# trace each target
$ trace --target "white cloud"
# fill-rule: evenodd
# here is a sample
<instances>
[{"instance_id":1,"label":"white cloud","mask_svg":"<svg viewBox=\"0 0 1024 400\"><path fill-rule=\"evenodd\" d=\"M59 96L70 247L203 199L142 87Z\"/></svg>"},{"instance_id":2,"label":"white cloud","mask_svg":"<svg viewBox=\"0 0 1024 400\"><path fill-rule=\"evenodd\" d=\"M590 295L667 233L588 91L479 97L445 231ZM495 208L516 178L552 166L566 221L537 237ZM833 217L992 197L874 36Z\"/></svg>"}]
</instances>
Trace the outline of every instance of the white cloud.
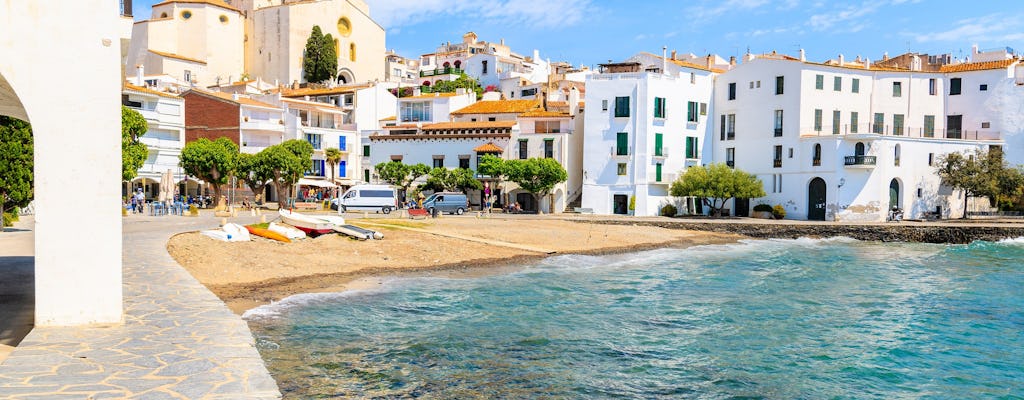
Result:
<instances>
[{"instance_id":1,"label":"white cloud","mask_svg":"<svg viewBox=\"0 0 1024 400\"><path fill-rule=\"evenodd\" d=\"M770 0L727 0L725 1L705 1L700 5L687 8L685 15L691 20L701 23L709 23L711 19L714 19L728 12L737 12L753 10L761 7L765 5L770 4Z\"/></svg>"},{"instance_id":2,"label":"white cloud","mask_svg":"<svg viewBox=\"0 0 1024 400\"><path fill-rule=\"evenodd\" d=\"M447 18L457 16L461 19L478 19L480 24L498 24L528 28L554 28L574 25L582 21L593 7L590 0L463 0L459 1L443 0L420 0L413 2L406 0L367 0L372 18L386 28L393 29L403 26L426 22L444 23Z\"/></svg>"},{"instance_id":3,"label":"white cloud","mask_svg":"<svg viewBox=\"0 0 1024 400\"><path fill-rule=\"evenodd\" d=\"M833 30L837 30L845 32L855 32L863 29L861 18L874 13L886 3L877 1L872 1L853 6L847 6L837 10L833 10L829 12L812 15L808 20L808 25L814 30L818 31ZM898 0L894 0L893 4L898 4L903 1Z\"/></svg>"},{"instance_id":4,"label":"white cloud","mask_svg":"<svg viewBox=\"0 0 1024 400\"><path fill-rule=\"evenodd\" d=\"M1001 43L1024 40L1024 22L1021 15L991 14L981 17L962 19L952 23L953 28L943 31L924 33L903 33L912 37L918 42L978 42Z\"/></svg>"}]
</instances>

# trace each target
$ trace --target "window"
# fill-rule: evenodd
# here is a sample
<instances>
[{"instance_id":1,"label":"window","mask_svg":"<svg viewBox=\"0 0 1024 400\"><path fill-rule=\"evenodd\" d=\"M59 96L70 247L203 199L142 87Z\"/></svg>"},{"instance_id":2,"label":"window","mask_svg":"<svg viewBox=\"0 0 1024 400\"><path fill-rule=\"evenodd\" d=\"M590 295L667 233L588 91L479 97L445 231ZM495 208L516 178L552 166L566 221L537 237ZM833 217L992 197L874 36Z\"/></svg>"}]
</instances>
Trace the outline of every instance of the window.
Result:
<instances>
[{"instance_id":1,"label":"window","mask_svg":"<svg viewBox=\"0 0 1024 400\"><path fill-rule=\"evenodd\" d=\"M357 58L356 53L356 44L354 43L350 43L349 52L349 58L351 62L356 62Z\"/></svg>"},{"instance_id":2,"label":"window","mask_svg":"<svg viewBox=\"0 0 1024 400\"><path fill-rule=\"evenodd\" d=\"M950 81L950 88L949 95L960 95L961 93L961 85L962 81L961 78L951 78Z\"/></svg>"},{"instance_id":3,"label":"window","mask_svg":"<svg viewBox=\"0 0 1024 400\"><path fill-rule=\"evenodd\" d=\"M821 144L815 144L814 147L813 151L812 166L820 166L821 164L821 159L822 149Z\"/></svg>"},{"instance_id":4,"label":"window","mask_svg":"<svg viewBox=\"0 0 1024 400\"><path fill-rule=\"evenodd\" d=\"M690 82L691 84L695 84L696 79L695 78L695 73L690 72Z\"/></svg>"},{"instance_id":5,"label":"window","mask_svg":"<svg viewBox=\"0 0 1024 400\"><path fill-rule=\"evenodd\" d=\"M856 78L853 78L852 81L851 87L851 91L854 93L859 93L859 87L860 79Z\"/></svg>"},{"instance_id":6,"label":"window","mask_svg":"<svg viewBox=\"0 0 1024 400\"><path fill-rule=\"evenodd\" d=\"M528 158L528 139L520 139L518 142L518 153L519 159L524 160Z\"/></svg>"},{"instance_id":7,"label":"window","mask_svg":"<svg viewBox=\"0 0 1024 400\"><path fill-rule=\"evenodd\" d=\"M776 168L780 168L782 165L782 151L783 147L780 145L776 145L775 147L774 145L774 150L773 167Z\"/></svg>"},{"instance_id":8,"label":"window","mask_svg":"<svg viewBox=\"0 0 1024 400\"><path fill-rule=\"evenodd\" d=\"M823 88L824 76L819 74L815 76L815 89L819 90L823 90Z\"/></svg>"},{"instance_id":9,"label":"window","mask_svg":"<svg viewBox=\"0 0 1024 400\"><path fill-rule=\"evenodd\" d=\"M339 139L339 150L343 151L347 151L347 138L344 136L340 136Z\"/></svg>"},{"instance_id":10,"label":"window","mask_svg":"<svg viewBox=\"0 0 1024 400\"><path fill-rule=\"evenodd\" d=\"M699 114L698 106L698 102L688 102L687 109L687 122L696 123L698 122L698 112Z\"/></svg>"},{"instance_id":11,"label":"window","mask_svg":"<svg viewBox=\"0 0 1024 400\"><path fill-rule=\"evenodd\" d=\"M694 137L686 137L686 159L698 159L699 147L698 138Z\"/></svg>"},{"instance_id":12,"label":"window","mask_svg":"<svg viewBox=\"0 0 1024 400\"><path fill-rule=\"evenodd\" d=\"M780 95L784 94L784 76L777 76L775 79L775 93L776 95Z\"/></svg>"},{"instance_id":13,"label":"window","mask_svg":"<svg viewBox=\"0 0 1024 400\"><path fill-rule=\"evenodd\" d=\"M736 83L729 83L728 88L728 100L735 100L736 98Z\"/></svg>"},{"instance_id":14,"label":"window","mask_svg":"<svg viewBox=\"0 0 1024 400\"><path fill-rule=\"evenodd\" d=\"M459 168L462 169L469 169L470 167L470 159L467 157L460 157L459 162Z\"/></svg>"},{"instance_id":15,"label":"window","mask_svg":"<svg viewBox=\"0 0 1024 400\"><path fill-rule=\"evenodd\" d=\"M322 148L321 141L323 135L317 134L306 134L306 138L307 142L311 144L314 150L318 150Z\"/></svg>"},{"instance_id":16,"label":"window","mask_svg":"<svg viewBox=\"0 0 1024 400\"><path fill-rule=\"evenodd\" d=\"M726 163L730 168L734 168L735 166L735 148L726 148Z\"/></svg>"},{"instance_id":17,"label":"window","mask_svg":"<svg viewBox=\"0 0 1024 400\"><path fill-rule=\"evenodd\" d=\"M527 89L521 90L521 97L534 96L537 92L537 88L529 88L531 89Z\"/></svg>"},{"instance_id":18,"label":"window","mask_svg":"<svg viewBox=\"0 0 1024 400\"><path fill-rule=\"evenodd\" d=\"M794 154L794 150L791 146L789 149L788 147L788 158L793 158Z\"/></svg>"},{"instance_id":19,"label":"window","mask_svg":"<svg viewBox=\"0 0 1024 400\"><path fill-rule=\"evenodd\" d=\"M560 121L535 121L535 133L560 133Z\"/></svg>"},{"instance_id":20,"label":"window","mask_svg":"<svg viewBox=\"0 0 1024 400\"><path fill-rule=\"evenodd\" d=\"M485 60L483 61L482 62L482 74L487 74L488 72L488 62L489 61Z\"/></svg>"},{"instance_id":21,"label":"window","mask_svg":"<svg viewBox=\"0 0 1024 400\"><path fill-rule=\"evenodd\" d=\"M665 157L666 155L665 149L663 147L663 133L656 133L655 138L654 153L655 157Z\"/></svg>"},{"instance_id":22,"label":"window","mask_svg":"<svg viewBox=\"0 0 1024 400\"><path fill-rule=\"evenodd\" d=\"M774 137L781 137L783 132L783 110L774 110Z\"/></svg>"},{"instance_id":23,"label":"window","mask_svg":"<svg viewBox=\"0 0 1024 400\"><path fill-rule=\"evenodd\" d=\"M180 15L181 15L182 19L188 20L189 19L193 16L192 15L191 11L185 10L186 11L182 11Z\"/></svg>"},{"instance_id":24,"label":"window","mask_svg":"<svg viewBox=\"0 0 1024 400\"><path fill-rule=\"evenodd\" d=\"M725 116L724 114L720 116L720 140L722 141L726 140L726 114Z\"/></svg>"},{"instance_id":25,"label":"window","mask_svg":"<svg viewBox=\"0 0 1024 400\"><path fill-rule=\"evenodd\" d=\"M192 82L192 76L191 71L187 70L184 70L183 74L183 78L185 82Z\"/></svg>"},{"instance_id":26,"label":"window","mask_svg":"<svg viewBox=\"0 0 1024 400\"><path fill-rule=\"evenodd\" d=\"M627 164L625 163L618 163L617 166L617 175L621 176L625 176L627 173Z\"/></svg>"},{"instance_id":27,"label":"window","mask_svg":"<svg viewBox=\"0 0 1024 400\"><path fill-rule=\"evenodd\" d=\"M630 97L615 97L615 106L614 117L630 117Z\"/></svg>"},{"instance_id":28,"label":"window","mask_svg":"<svg viewBox=\"0 0 1024 400\"><path fill-rule=\"evenodd\" d=\"M754 89L754 81L751 81L749 84L749 88L752 89Z\"/></svg>"},{"instance_id":29,"label":"window","mask_svg":"<svg viewBox=\"0 0 1024 400\"><path fill-rule=\"evenodd\" d=\"M877 134L884 134L884 113L874 113L874 121L872 125L872 133Z\"/></svg>"},{"instance_id":30,"label":"window","mask_svg":"<svg viewBox=\"0 0 1024 400\"><path fill-rule=\"evenodd\" d=\"M989 129L990 127L990 122L982 122L981 124L981 128L985 129Z\"/></svg>"},{"instance_id":31,"label":"window","mask_svg":"<svg viewBox=\"0 0 1024 400\"><path fill-rule=\"evenodd\" d=\"M815 109L814 112L814 129L817 133L822 131L822 127L823 111L820 109Z\"/></svg>"},{"instance_id":32,"label":"window","mask_svg":"<svg viewBox=\"0 0 1024 400\"><path fill-rule=\"evenodd\" d=\"M602 104L601 109L603 111L608 111L608 100L602 100Z\"/></svg>"},{"instance_id":33,"label":"window","mask_svg":"<svg viewBox=\"0 0 1024 400\"><path fill-rule=\"evenodd\" d=\"M900 144L896 144L894 150L894 166L900 166L901 152L901 146Z\"/></svg>"},{"instance_id":34,"label":"window","mask_svg":"<svg viewBox=\"0 0 1024 400\"><path fill-rule=\"evenodd\" d=\"M929 166L933 166L934 160L934 153L929 153L928 156L928 164Z\"/></svg>"},{"instance_id":35,"label":"window","mask_svg":"<svg viewBox=\"0 0 1024 400\"><path fill-rule=\"evenodd\" d=\"M947 115L946 130L946 138L952 138L957 139L961 138L962 128L962 115Z\"/></svg>"},{"instance_id":36,"label":"window","mask_svg":"<svg viewBox=\"0 0 1024 400\"><path fill-rule=\"evenodd\" d=\"M305 175L310 176L325 176L324 172L325 170L324 166L325 164L324 160L312 160L311 170L307 171Z\"/></svg>"},{"instance_id":37,"label":"window","mask_svg":"<svg viewBox=\"0 0 1024 400\"><path fill-rule=\"evenodd\" d=\"M924 120L923 137L934 137L935 116L931 115L925 115Z\"/></svg>"},{"instance_id":38,"label":"window","mask_svg":"<svg viewBox=\"0 0 1024 400\"><path fill-rule=\"evenodd\" d=\"M658 182L662 182L662 176L663 176L662 172L663 168L661 163L657 163L655 166L655 181Z\"/></svg>"},{"instance_id":39,"label":"window","mask_svg":"<svg viewBox=\"0 0 1024 400\"><path fill-rule=\"evenodd\" d=\"M729 140L734 140L735 136L736 114L729 114L727 120L727 133L726 138Z\"/></svg>"},{"instance_id":40,"label":"window","mask_svg":"<svg viewBox=\"0 0 1024 400\"><path fill-rule=\"evenodd\" d=\"M761 81L759 80L757 81L756 82L756 88L760 88L761 86Z\"/></svg>"},{"instance_id":41,"label":"window","mask_svg":"<svg viewBox=\"0 0 1024 400\"><path fill-rule=\"evenodd\" d=\"M400 103L400 122L430 122L432 119L432 107L431 102L428 101L424 102L404 102Z\"/></svg>"},{"instance_id":42,"label":"window","mask_svg":"<svg viewBox=\"0 0 1024 400\"><path fill-rule=\"evenodd\" d=\"M227 16L225 15L220 15L218 18L220 22L225 24L228 23L229 20Z\"/></svg>"},{"instance_id":43,"label":"window","mask_svg":"<svg viewBox=\"0 0 1024 400\"><path fill-rule=\"evenodd\" d=\"M444 157L442 156L434 156L433 161L433 167L436 168L443 168L444 166Z\"/></svg>"},{"instance_id":44,"label":"window","mask_svg":"<svg viewBox=\"0 0 1024 400\"><path fill-rule=\"evenodd\" d=\"M554 139L545 139L544 142L544 157L547 158L553 158L553 145Z\"/></svg>"},{"instance_id":45,"label":"window","mask_svg":"<svg viewBox=\"0 0 1024 400\"><path fill-rule=\"evenodd\" d=\"M363 177L364 182L365 182L369 183L371 174L369 169L364 169Z\"/></svg>"},{"instance_id":46,"label":"window","mask_svg":"<svg viewBox=\"0 0 1024 400\"><path fill-rule=\"evenodd\" d=\"M850 115L850 124L849 133L851 133L855 134L859 132L858 126L859 120L859 113L857 112L851 112Z\"/></svg>"},{"instance_id":47,"label":"window","mask_svg":"<svg viewBox=\"0 0 1024 400\"><path fill-rule=\"evenodd\" d=\"M841 118L841 113L838 109L833 111L832 126L832 134L837 136L840 132Z\"/></svg>"},{"instance_id":48,"label":"window","mask_svg":"<svg viewBox=\"0 0 1024 400\"><path fill-rule=\"evenodd\" d=\"M901 82L893 82L892 87L892 91L893 97L901 97L902 95L902 86Z\"/></svg>"},{"instance_id":49,"label":"window","mask_svg":"<svg viewBox=\"0 0 1024 400\"><path fill-rule=\"evenodd\" d=\"M496 117L488 117L488 121L490 122L494 122L496 121Z\"/></svg>"},{"instance_id":50,"label":"window","mask_svg":"<svg viewBox=\"0 0 1024 400\"><path fill-rule=\"evenodd\" d=\"M370 146L368 145L363 145L363 154L362 152L363 157L369 157L370 155Z\"/></svg>"},{"instance_id":51,"label":"window","mask_svg":"<svg viewBox=\"0 0 1024 400\"><path fill-rule=\"evenodd\" d=\"M135 101L131 100L130 99L128 95L122 95L122 105L133 108L141 108L143 107L143 103L139 101Z\"/></svg>"},{"instance_id":52,"label":"window","mask_svg":"<svg viewBox=\"0 0 1024 400\"><path fill-rule=\"evenodd\" d=\"M904 114L894 114L893 119L893 130L892 135L903 135L904 123Z\"/></svg>"},{"instance_id":53,"label":"window","mask_svg":"<svg viewBox=\"0 0 1024 400\"><path fill-rule=\"evenodd\" d=\"M936 95L937 91L937 80L934 78L930 78L929 81L929 95Z\"/></svg>"},{"instance_id":54,"label":"window","mask_svg":"<svg viewBox=\"0 0 1024 400\"><path fill-rule=\"evenodd\" d=\"M624 132L618 132L616 138L616 155L620 156L629 155L628 146L628 133Z\"/></svg>"},{"instance_id":55,"label":"window","mask_svg":"<svg viewBox=\"0 0 1024 400\"><path fill-rule=\"evenodd\" d=\"M980 91L987 91L988 89L988 85L986 84L981 84L979 88Z\"/></svg>"},{"instance_id":56,"label":"window","mask_svg":"<svg viewBox=\"0 0 1024 400\"><path fill-rule=\"evenodd\" d=\"M665 98L655 97L654 102L654 118L665 118Z\"/></svg>"},{"instance_id":57,"label":"window","mask_svg":"<svg viewBox=\"0 0 1024 400\"><path fill-rule=\"evenodd\" d=\"M838 76L837 76L835 77L834 78L834 91L841 91L842 85L842 78Z\"/></svg>"},{"instance_id":58,"label":"window","mask_svg":"<svg viewBox=\"0 0 1024 400\"><path fill-rule=\"evenodd\" d=\"M700 115L707 115L707 103L700 103Z\"/></svg>"}]
</instances>

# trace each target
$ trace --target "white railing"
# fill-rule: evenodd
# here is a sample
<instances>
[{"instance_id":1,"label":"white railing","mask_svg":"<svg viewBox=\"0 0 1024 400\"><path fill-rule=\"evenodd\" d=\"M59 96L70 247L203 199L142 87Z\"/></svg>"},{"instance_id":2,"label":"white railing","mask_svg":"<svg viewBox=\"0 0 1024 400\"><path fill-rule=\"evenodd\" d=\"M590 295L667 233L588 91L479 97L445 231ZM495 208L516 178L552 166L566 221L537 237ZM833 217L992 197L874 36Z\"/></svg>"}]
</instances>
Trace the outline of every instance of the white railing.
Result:
<instances>
[{"instance_id":1,"label":"white railing","mask_svg":"<svg viewBox=\"0 0 1024 400\"><path fill-rule=\"evenodd\" d=\"M622 150L626 150L623 152L618 151L621 150L616 146L611 146L610 151L610 155L613 157L627 157L632 154L633 154L632 147L633 146L630 146ZM626 154L621 154L624 153Z\"/></svg>"},{"instance_id":2,"label":"white railing","mask_svg":"<svg viewBox=\"0 0 1024 400\"><path fill-rule=\"evenodd\" d=\"M678 173L674 173L662 172L660 179L659 180L656 172L650 172L648 176L648 182L658 184L670 184L675 181L678 177Z\"/></svg>"},{"instance_id":3,"label":"white railing","mask_svg":"<svg viewBox=\"0 0 1024 400\"><path fill-rule=\"evenodd\" d=\"M801 137L816 136L849 135L870 135L900 137L935 139L970 140L997 141L1003 139L1000 131L954 129L950 129L898 126L868 123L852 125L848 124L834 125L809 126L800 128Z\"/></svg>"},{"instance_id":4,"label":"white railing","mask_svg":"<svg viewBox=\"0 0 1024 400\"><path fill-rule=\"evenodd\" d=\"M652 153L653 157L660 158L662 158L669 157L671 153L669 147L664 147L664 146L659 149L659 148L655 147Z\"/></svg>"}]
</instances>

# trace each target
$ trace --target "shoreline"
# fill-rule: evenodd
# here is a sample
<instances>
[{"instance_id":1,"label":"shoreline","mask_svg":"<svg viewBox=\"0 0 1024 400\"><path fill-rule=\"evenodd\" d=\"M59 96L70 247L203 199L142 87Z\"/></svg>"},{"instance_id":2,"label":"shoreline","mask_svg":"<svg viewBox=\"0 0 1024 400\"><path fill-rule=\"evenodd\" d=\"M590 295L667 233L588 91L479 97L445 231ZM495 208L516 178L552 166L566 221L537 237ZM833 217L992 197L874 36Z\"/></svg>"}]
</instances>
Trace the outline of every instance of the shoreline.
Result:
<instances>
[{"instance_id":1,"label":"shoreline","mask_svg":"<svg viewBox=\"0 0 1024 400\"><path fill-rule=\"evenodd\" d=\"M747 237L740 236L730 237L714 235L712 240L696 243L684 240L674 240L665 242L603 248L583 251L548 254L527 254L506 258L495 258L475 259L440 265L397 269L385 267L367 268L351 272L308 275L249 282L206 286L234 312L239 315L261 306L274 303L298 294L334 293L375 288L387 279L396 278L440 277L456 279L467 279L499 275L521 271L526 268L527 264L553 257L568 255L608 255L632 253L668 248L682 249L697 246L735 243Z\"/></svg>"}]
</instances>

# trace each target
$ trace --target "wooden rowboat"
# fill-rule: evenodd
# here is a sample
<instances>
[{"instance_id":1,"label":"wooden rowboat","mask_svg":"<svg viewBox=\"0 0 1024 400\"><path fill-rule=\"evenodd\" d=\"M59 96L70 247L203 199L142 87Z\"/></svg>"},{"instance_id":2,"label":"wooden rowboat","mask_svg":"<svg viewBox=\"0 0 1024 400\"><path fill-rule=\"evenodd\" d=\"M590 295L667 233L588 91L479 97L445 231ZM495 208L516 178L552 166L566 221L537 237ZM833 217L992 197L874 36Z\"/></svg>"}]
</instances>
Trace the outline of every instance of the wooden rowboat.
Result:
<instances>
[{"instance_id":1,"label":"wooden rowboat","mask_svg":"<svg viewBox=\"0 0 1024 400\"><path fill-rule=\"evenodd\" d=\"M322 219L305 215L289 210L280 210L279 215L284 222L301 230L312 236L334 232L334 224Z\"/></svg>"}]
</instances>

